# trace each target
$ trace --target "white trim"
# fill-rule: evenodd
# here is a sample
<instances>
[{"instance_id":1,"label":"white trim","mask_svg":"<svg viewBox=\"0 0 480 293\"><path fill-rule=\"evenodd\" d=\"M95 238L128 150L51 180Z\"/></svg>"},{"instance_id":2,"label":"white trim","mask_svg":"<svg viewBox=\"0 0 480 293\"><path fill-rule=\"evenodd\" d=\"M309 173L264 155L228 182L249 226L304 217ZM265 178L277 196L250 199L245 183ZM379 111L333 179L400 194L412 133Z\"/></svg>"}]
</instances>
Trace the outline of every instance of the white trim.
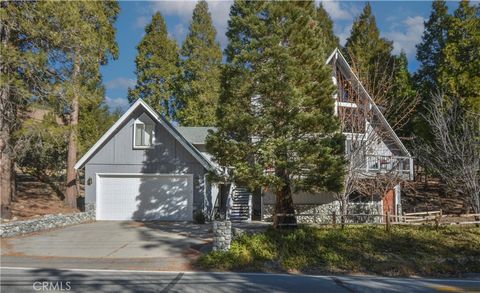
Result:
<instances>
[{"instance_id":1,"label":"white trim","mask_svg":"<svg viewBox=\"0 0 480 293\"><path fill-rule=\"evenodd\" d=\"M342 102L337 100L336 102L338 106L349 108L358 108L358 105L356 103L348 102Z\"/></svg>"},{"instance_id":2,"label":"white trim","mask_svg":"<svg viewBox=\"0 0 480 293\"><path fill-rule=\"evenodd\" d=\"M336 60L337 58L337 51L339 51L338 48L335 48L334 50L327 59L326 63L324 64L329 64L334 57L334 55Z\"/></svg>"},{"instance_id":3,"label":"white trim","mask_svg":"<svg viewBox=\"0 0 480 293\"><path fill-rule=\"evenodd\" d=\"M330 64L335 55L335 60L341 59L348 70L352 75L358 84L359 84L362 91L366 96L381 119L387 126L387 129L392 133L395 140L399 145L402 150L408 155L406 156L411 156L411 155L402 142L398 137L395 132L391 127L387 120L385 118L382 113L369 94L365 89L363 85L355 74L346 60L339 49L336 48L327 60L325 64Z\"/></svg>"},{"instance_id":4,"label":"white trim","mask_svg":"<svg viewBox=\"0 0 480 293\"><path fill-rule=\"evenodd\" d=\"M167 121L163 117L158 114L149 106L141 99L138 99L117 121L89 150L75 165L74 168L77 169L81 168L110 137L130 116L138 107L142 106L146 111L149 114L157 120L156 122L160 123L168 132L200 162L207 170L213 170L214 168L206 158L191 144Z\"/></svg>"},{"instance_id":5,"label":"white trim","mask_svg":"<svg viewBox=\"0 0 480 293\"><path fill-rule=\"evenodd\" d=\"M155 123L149 124L151 123L146 123L137 118L134 122L133 127L132 144L132 148L135 149L154 149L155 145ZM144 125L144 132L145 130L145 125L151 125L154 127L153 128L151 136L151 145L147 146L148 145L142 146L144 145L137 146L136 143L136 129L137 125Z\"/></svg>"},{"instance_id":6,"label":"white trim","mask_svg":"<svg viewBox=\"0 0 480 293\"><path fill-rule=\"evenodd\" d=\"M191 173L120 173L107 172L103 173L96 173L97 176L110 177L123 177L121 176L127 177L132 176L153 177L172 177L170 176L184 177L193 176L193 174Z\"/></svg>"}]
</instances>

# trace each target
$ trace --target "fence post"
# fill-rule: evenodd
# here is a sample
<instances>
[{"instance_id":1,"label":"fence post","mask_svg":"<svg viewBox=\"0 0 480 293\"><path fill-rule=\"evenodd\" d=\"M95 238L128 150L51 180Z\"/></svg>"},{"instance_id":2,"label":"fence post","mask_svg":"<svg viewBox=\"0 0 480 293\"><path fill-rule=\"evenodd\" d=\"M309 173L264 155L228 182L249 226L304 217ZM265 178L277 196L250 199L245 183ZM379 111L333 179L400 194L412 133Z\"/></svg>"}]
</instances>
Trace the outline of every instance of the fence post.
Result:
<instances>
[{"instance_id":1,"label":"fence post","mask_svg":"<svg viewBox=\"0 0 480 293\"><path fill-rule=\"evenodd\" d=\"M336 215L335 210L332 214L332 222L334 229L336 226Z\"/></svg>"},{"instance_id":2,"label":"fence post","mask_svg":"<svg viewBox=\"0 0 480 293\"><path fill-rule=\"evenodd\" d=\"M386 213L386 231L389 232L390 232L390 215L388 210Z\"/></svg>"},{"instance_id":3,"label":"fence post","mask_svg":"<svg viewBox=\"0 0 480 293\"><path fill-rule=\"evenodd\" d=\"M442 211L440 208L440 213L436 216L435 217L435 227L437 231L440 225L440 223L442 216Z\"/></svg>"}]
</instances>

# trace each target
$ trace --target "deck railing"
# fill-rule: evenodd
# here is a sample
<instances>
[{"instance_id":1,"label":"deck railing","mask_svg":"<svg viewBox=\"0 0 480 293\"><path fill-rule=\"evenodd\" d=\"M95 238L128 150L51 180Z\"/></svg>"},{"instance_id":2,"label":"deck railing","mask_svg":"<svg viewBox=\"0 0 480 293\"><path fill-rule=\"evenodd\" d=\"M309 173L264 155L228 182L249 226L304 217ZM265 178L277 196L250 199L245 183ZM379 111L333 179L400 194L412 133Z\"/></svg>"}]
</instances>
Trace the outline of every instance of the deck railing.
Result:
<instances>
[{"instance_id":1,"label":"deck railing","mask_svg":"<svg viewBox=\"0 0 480 293\"><path fill-rule=\"evenodd\" d=\"M365 162L364 166L367 173L395 173L412 181L414 176L413 165L413 158L404 156L396 156L374 155L365 155Z\"/></svg>"}]
</instances>

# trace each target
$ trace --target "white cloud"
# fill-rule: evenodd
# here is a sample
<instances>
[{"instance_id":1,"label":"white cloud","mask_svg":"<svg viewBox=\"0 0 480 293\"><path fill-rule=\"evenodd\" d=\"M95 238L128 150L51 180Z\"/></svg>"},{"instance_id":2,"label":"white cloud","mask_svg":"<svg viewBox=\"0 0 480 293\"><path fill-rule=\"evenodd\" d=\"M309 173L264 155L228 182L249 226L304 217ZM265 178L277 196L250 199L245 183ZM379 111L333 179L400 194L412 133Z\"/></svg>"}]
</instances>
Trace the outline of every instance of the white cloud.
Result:
<instances>
[{"instance_id":1,"label":"white cloud","mask_svg":"<svg viewBox=\"0 0 480 293\"><path fill-rule=\"evenodd\" d=\"M403 30L397 30L386 32L385 35L387 38L393 41L394 49L393 53L398 54L403 50L407 55L411 56L415 54L416 50L416 46L421 40L424 28L424 18L421 16L415 16L413 17L408 17L400 23L404 25L395 26L394 28L397 29L403 28Z\"/></svg>"},{"instance_id":2,"label":"white cloud","mask_svg":"<svg viewBox=\"0 0 480 293\"><path fill-rule=\"evenodd\" d=\"M178 16L183 26L180 28L178 24L173 29L172 33L174 38L179 42L183 40L187 33L187 29L189 25L192 16L193 10L197 2L198 1L163 1L153 2L151 6L152 13L158 11L162 13L163 16ZM209 6L209 10L212 16L213 24L217 31L217 39L221 44L223 48L227 43L227 39L225 35L228 25L230 7L233 2L232 0L218 1L211 0L207 1ZM141 22L140 17L137 22ZM179 33L183 34L181 36L177 35Z\"/></svg>"},{"instance_id":3,"label":"white cloud","mask_svg":"<svg viewBox=\"0 0 480 293\"><path fill-rule=\"evenodd\" d=\"M134 79L121 77L109 81L105 83L105 84L106 89L119 89L124 90L129 89L127 88L132 87L136 84L136 80Z\"/></svg>"},{"instance_id":4,"label":"white cloud","mask_svg":"<svg viewBox=\"0 0 480 293\"><path fill-rule=\"evenodd\" d=\"M183 44L182 43L185 39L187 32L187 28L184 24L180 23L179 23L177 24L176 24L171 35L170 36L176 39L179 44Z\"/></svg>"},{"instance_id":5,"label":"white cloud","mask_svg":"<svg viewBox=\"0 0 480 293\"><path fill-rule=\"evenodd\" d=\"M157 1L152 3L153 12L160 11L164 16L169 15L173 15L177 16L183 20L187 20L187 21L191 18L193 10L196 4L196 1Z\"/></svg>"},{"instance_id":6,"label":"white cloud","mask_svg":"<svg viewBox=\"0 0 480 293\"><path fill-rule=\"evenodd\" d=\"M361 11L360 2L346 2L327 0L317 0L317 4L322 4L324 8L332 19L334 23L334 30L335 34L339 37L340 43L343 46L345 43L347 38L349 37L352 25L355 18Z\"/></svg>"},{"instance_id":7,"label":"white cloud","mask_svg":"<svg viewBox=\"0 0 480 293\"><path fill-rule=\"evenodd\" d=\"M136 19L135 26L136 27L144 29L150 21L151 19L151 17L145 16L141 16Z\"/></svg>"},{"instance_id":8,"label":"white cloud","mask_svg":"<svg viewBox=\"0 0 480 293\"><path fill-rule=\"evenodd\" d=\"M334 30L335 34L339 37L340 45L344 46L348 37L350 36L352 26L352 22L351 24L347 25L342 28L341 26L337 25L333 26L335 27Z\"/></svg>"},{"instance_id":9,"label":"white cloud","mask_svg":"<svg viewBox=\"0 0 480 293\"><path fill-rule=\"evenodd\" d=\"M345 5L338 1L320 1L325 9L333 20L350 20L354 19L355 9L351 8L354 6L349 6Z\"/></svg>"},{"instance_id":10,"label":"white cloud","mask_svg":"<svg viewBox=\"0 0 480 293\"><path fill-rule=\"evenodd\" d=\"M119 109L124 112L129 107L129 103L127 99L125 98L111 98L107 96L105 97L105 101L108 106L110 110L115 110Z\"/></svg>"}]
</instances>

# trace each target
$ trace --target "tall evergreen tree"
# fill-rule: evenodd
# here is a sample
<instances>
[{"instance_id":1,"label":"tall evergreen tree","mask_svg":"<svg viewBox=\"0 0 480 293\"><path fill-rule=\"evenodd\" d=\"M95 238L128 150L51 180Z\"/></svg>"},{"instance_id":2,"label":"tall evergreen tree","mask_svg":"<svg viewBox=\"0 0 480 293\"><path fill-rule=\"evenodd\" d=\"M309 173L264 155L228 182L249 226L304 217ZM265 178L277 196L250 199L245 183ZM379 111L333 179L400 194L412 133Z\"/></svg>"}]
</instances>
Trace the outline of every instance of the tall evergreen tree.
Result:
<instances>
[{"instance_id":1,"label":"tall evergreen tree","mask_svg":"<svg viewBox=\"0 0 480 293\"><path fill-rule=\"evenodd\" d=\"M375 17L372 13L370 4L367 2L361 14L355 20L352 27L350 35L347 40L345 46L346 57L352 67L374 100L385 92L385 79L391 78L394 66L394 59L392 55L393 46L392 42L384 38L380 37L380 32L377 26Z\"/></svg>"},{"instance_id":2,"label":"tall evergreen tree","mask_svg":"<svg viewBox=\"0 0 480 293\"><path fill-rule=\"evenodd\" d=\"M222 56L220 45L215 39L216 35L216 31L212 23L212 19L208 9L208 5L205 0L201 0L197 4L193 12L192 20L190 24L189 33L182 47L181 52L182 59L181 64L181 74L178 80L179 89L176 98L178 107L176 115L181 125L192 126L211 126L216 125L216 117L215 115L220 93L220 80Z\"/></svg>"},{"instance_id":3,"label":"tall evergreen tree","mask_svg":"<svg viewBox=\"0 0 480 293\"><path fill-rule=\"evenodd\" d=\"M294 214L292 195L293 190L340 190L342 185L344 169L343 160L343 137L339 132L339 123L333 113L334 102L332 98L334 91L330 68L325 65L326 52L313 1L299 2L261 2L238 0L231 7L228 33L227 62L223 73L221 98L218 114L218 131L208 137L207 147L221 166L234 168L231 177L235 182L254 188L265 186L272 188L276 195L275 225L296 222L295 218L287 214Z\"/></svg>"},{"instance_id":4,"label":"tall evergreen tree","mask_svg":"<svg viewBox=\"0 0 480 293\"><path fill-rule=\"evenodd\" d=\"M327 54L332 53L335 48L340 48L339 38L335 34L333 30L333 22L328 13L323 6L321 2L318 7L316 12L318 24L322 31L322 36L325 42L325 47Z\"/></svg>"},{"instance_id":5,"label":"tall evergreen tree","mask_svg":"<svg viewBox=\"0 0 480 293\"><path fill-rule=\"evenodd\" d=\"M103 96L98 96L96 97L92 97L88 99L83 99L80 101L79 122L79 147L78 154L85 154L95 143L115 122L120 116L118 111L111 112L104 100Z\"/></svg>"},{"instance_id":6,"label":"tall evergreen tree","mask_svg":"<svg viewBox=\"0 0 480 293\"><path fill-rule=\"evenodd\" d=\"M464 106L468 107L469 109L480 113L480 4L472 5L467 0L463 0L459 4L458 8L454 11L453 15L450 19L447 35L447 40L442 53L444 58L439 68L440 72L439 80L446 92L451 94L460 98Z\"/></svg>"},{"instance_id":7,"label":"tall evergreen tree","mask_svg":"<svg viewBox=\"0 0 480 293\"><path fill-rule=\"evenodd\" d=\"M440 69L442 66L444 59L444 50L446 43L449 26L450 18L448 14L448 8L444 0L435 0L432 4L432 12L429 18L425 23L424 32L421 43L417 45L417 59L420 63L420 67L415 76L415 81L420 92L421 96L421 111L427 107L429 103L432 91L436 91L440 86L439 81Z\"/></svg>"},{"instance_id":8,"label":"tall evergreen tree","mask_svg":"<svg viewBox=\"0 0 480 293\"><path fill-rule=\"evenodd\" d=\"M402 51L399 56L395 57L395 63L393 84L391 89L392 103L396 105L396 107L392 107L386 114L387 120L400 136L409 137L412 135L413 127L413 122L412 117L418 105L418 95L413 85L412 77L408 70L408 60L406 54ZM405 109L410 109L410 112L406 116Z\"/></svg>"},{"instance_id":9,"label":"tall evergreen tree","mask_svg":"<svg viewBox=\"0 0 480 293\"><path fill-rule=\"evenodd\" d=\"M45 35L52 48L51 61L52 66L55 70L57 78L51 101L58 114L62 116L69 129L67 164L67 180L65 198L67 204L72 207L76 207L77 187L75 165L78 153L78 129L81 98L95 96L101 83L100 66L107 63L110 58L115 58L119 55L116 41L114 24L120 9L117 1L92 2L74 1L60 3L52 1L39 2L38 9L44 17L40 19L39 24L42 28L38 33L43 34L47 31L52 32Z\"/></svg>"},{"instance_id":10,"label":"tall evergreen tree","mask_svg":"<svg viewBox=\"0 0 480 293\"><path fill-rule=\"evenodd\" d=\"M176 41L169 37L166 24L164 19L160 13L158 11L153 15L151 23L146 26L145 31L145 35L137 47L138 53L135 61L136 67L137 83L133 89L129 89L128 96L130 102L132 103L140 98L147 102L156 110L168 119L172 120L175 115L175 109L173 106L173 98L175 89L175 85L174 81L179 72L178 64L179 62L179 52Z\"/></svg>"},{"instance_id":11,"label":"tall evergreen tree","mask_svg":"<svg viewBox=\"0 0 480 293\"><path fill-rule=\"evenodd\" d=\"M15 194L15 176L14 165L16 159L14 133L21 125L20 116L32 96L41 97L48 84L48 78L45 70L47 57L41 39L31 37L39 29L36 23L36 3L30 2L1 1L0 6L1 10L0 27L1 50L0 71L0 210L1 218L10 218L10 203Z\"/></svg>"}]
</instances>

